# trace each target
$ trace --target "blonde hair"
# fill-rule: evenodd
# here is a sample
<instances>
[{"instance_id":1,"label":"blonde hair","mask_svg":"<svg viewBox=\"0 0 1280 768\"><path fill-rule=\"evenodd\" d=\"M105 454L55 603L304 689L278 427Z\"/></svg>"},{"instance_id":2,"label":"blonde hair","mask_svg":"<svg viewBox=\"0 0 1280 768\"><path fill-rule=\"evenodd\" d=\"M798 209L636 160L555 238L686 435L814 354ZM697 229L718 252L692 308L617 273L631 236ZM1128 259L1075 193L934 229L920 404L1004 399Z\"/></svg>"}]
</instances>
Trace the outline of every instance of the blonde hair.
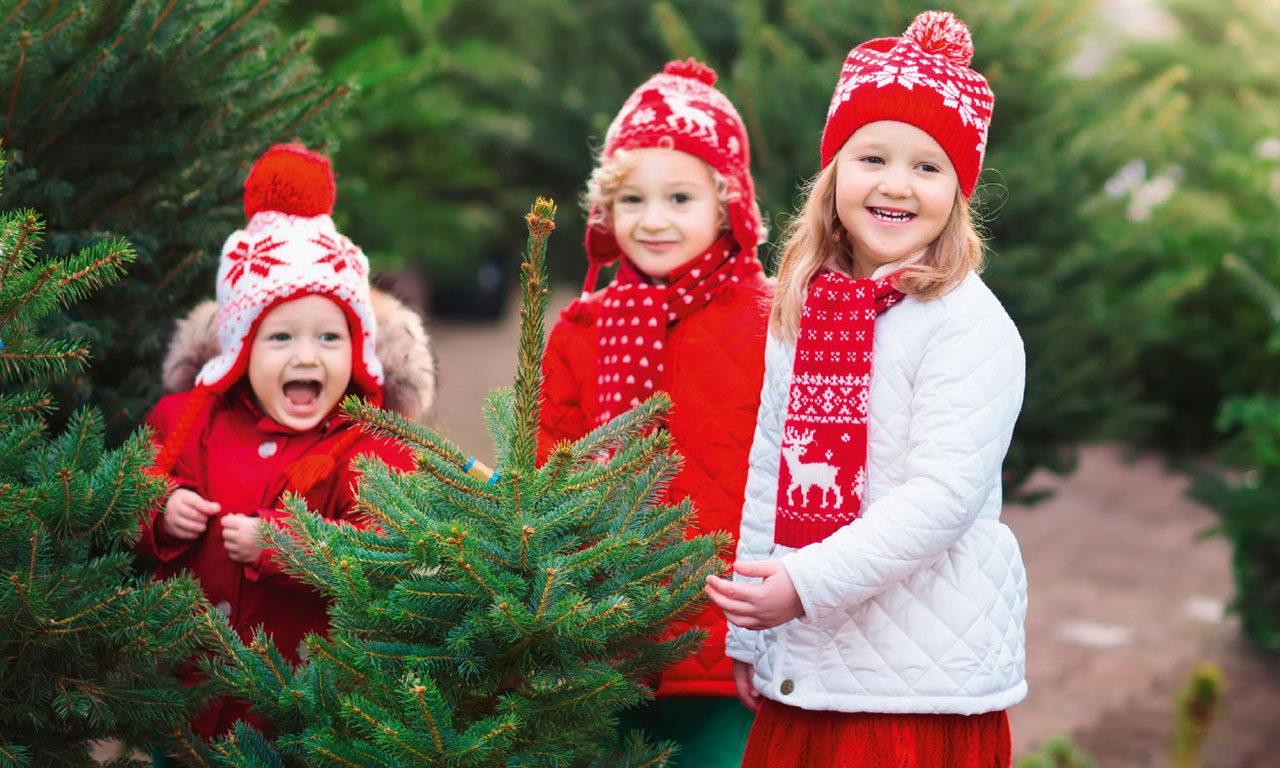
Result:
<instances>
[{"instance_id":1,"label":"blonde hair","mask_svg":"<svg viewBox=\"0 0 1280 768\"><path fill-rule=\"evenodd\" d=\"M773 333L782 340L794 342L797 336L801 313L810 283L823 268L833 268L850 274L854 273L852 249L848 234L838 219L835 204L836 164L833 160L813 179L806 190L807 198L799 216L790 223L784 243L770 325ZM896 287L904 293L921 300L938 298L954 288L971 271L981 271L986 248L972 217L972 209L958 187L955 201L946 223L921 260L904 268Z\"/></svg>"},{"instance_id":2,"label":"blonde hair","mask_svg":"<svg viewBox=\"0 0 1280 768\"><path fill-rule=\"evenodd\" d=\"M588 215L587 226L608 230L612 227L613 197L627 174L638 166L641 157L634 152L620 149L609 159L600 157L588 180L581 202ZM727 210L731 194L727 179L707 162L701 160L710 172L719 204L719 217L721 230L726 230L732 227ZM670 139L665 137L657 143L657 148L674 149Z\"/></svg>"}]
</instances>

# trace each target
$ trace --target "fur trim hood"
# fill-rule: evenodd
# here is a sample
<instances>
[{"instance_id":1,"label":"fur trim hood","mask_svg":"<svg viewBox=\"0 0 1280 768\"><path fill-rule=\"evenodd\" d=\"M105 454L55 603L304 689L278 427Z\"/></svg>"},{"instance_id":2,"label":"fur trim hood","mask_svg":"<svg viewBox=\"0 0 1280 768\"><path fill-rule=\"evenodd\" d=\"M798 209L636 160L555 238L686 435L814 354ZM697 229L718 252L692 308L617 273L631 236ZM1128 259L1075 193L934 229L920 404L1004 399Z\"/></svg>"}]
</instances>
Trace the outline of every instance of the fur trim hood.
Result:
<instances>
[{"instance_id":1,"label":"fur trim hood","mask_svg":"<svg viewBox=\"0 0 1280 768\"><path fill-rule=\"evenodd\" d=\"M435 403L437 388L437 368L433 349L420 315L387 292L371 289L371 304L377 325L375 355L383 365L385 376L383 407L423 423L431 413ZM177 321L162 368L162 386L166 393L187 391L194 387L196 376L207 361L221 353L215 326L217 303L211 299L197 305L186 317Z\"/></svg>"}]
</instances>

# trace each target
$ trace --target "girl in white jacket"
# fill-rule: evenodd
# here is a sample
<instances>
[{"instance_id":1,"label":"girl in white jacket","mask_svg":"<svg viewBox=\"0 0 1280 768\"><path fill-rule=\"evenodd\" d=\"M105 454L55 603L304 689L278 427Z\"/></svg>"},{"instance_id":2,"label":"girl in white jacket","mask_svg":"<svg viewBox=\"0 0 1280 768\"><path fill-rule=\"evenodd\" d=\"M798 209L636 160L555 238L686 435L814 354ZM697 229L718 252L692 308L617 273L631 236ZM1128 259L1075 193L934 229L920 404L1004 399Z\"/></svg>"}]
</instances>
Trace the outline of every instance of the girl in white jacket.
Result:
<instances>
[{"instance_id":1,"label":"girl in white jacket","mask_svg":"<svg viewBox=\"0 0 1280 768\"><path fill-rule=\"evenodd\" d=\"M748 479L734 581L708 576L707 592L731 621L727 647L742 702L757 712L743 766L918 766L922 768L997 768L1012 761L1006 708L1025 697L1024 658L1025 574L1015 537L1001 521L1001 466L1022 401L1025 362L1021 339L1005 310L977 275L983 251L967 206L980 170L994 100L985 78L967 67L973 52L968 29L950 13L930 12L918 16L902 37L869 41L851 51L842 69L822 136L822 169L786 243L766 350L766 372Z\"/></svg>"}]
</instances>

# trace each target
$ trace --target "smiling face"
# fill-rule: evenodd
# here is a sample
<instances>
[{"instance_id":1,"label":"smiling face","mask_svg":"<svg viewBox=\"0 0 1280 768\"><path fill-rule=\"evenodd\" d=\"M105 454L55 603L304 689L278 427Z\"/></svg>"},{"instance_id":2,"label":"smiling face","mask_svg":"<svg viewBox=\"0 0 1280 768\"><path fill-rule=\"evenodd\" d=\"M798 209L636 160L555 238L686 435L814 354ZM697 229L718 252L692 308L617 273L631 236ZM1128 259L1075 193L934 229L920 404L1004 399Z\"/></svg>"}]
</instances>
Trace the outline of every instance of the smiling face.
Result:
<instances>
[{"instance_id":1,"label":"smiling face","mask_svg":"<svg viewBox=\"0 0 1280 768\"><path fill-rule=\"evenodd\" d=\"M276 305L260 322L251 344L248 368L249 381L256 400L265 413L282 425L301 431L313 428L325 418L344 395L351 380L352 368L352 346L350 329L344 311L333 301L321 295L310 295Z\"/></svg>"},{"instance_id":2,"label":"smiling face","mask_svg":"<svg viewBox=\"0 0 1280 768\"><path fill-rule=\"evenodd\" d=\"M850 237L856 277L869 277L879 266L912 257L927 248L944 229L955 203L958 186L957 174L942 147L928 134L915 126L895 121L876 121L863 126L853 133L837 154L835 205L838 218Z\"/></svg>"},{"instance_id":3,"label":"smiling face","mask_svg":"<svg viewBox=\"0 0 1280 768\"><path fill-rule=\"evenodd\" d=\"M701 256L719 238L722 215L717 190L710 166L692 154L665 148L646 148L631 151L638 159L637 163L620 181L612 197L612 231L620 248L642 272L652 278L664 279L674 270Z\"/></svg>"}]
</instances>

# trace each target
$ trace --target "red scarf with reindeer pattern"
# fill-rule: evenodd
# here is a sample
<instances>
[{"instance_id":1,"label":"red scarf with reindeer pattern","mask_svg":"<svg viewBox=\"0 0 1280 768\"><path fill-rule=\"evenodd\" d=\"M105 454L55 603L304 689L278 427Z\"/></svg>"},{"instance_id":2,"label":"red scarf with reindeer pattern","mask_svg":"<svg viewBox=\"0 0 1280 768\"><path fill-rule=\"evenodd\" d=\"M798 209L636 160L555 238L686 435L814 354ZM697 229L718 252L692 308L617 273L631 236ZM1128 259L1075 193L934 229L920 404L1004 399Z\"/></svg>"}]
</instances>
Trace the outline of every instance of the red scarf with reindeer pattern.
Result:
<instances>
[{"instance_id":1,"label":"red scarf with reindeer pattern","mask_svg":"<svg viewBox=\"0 0 1280 768\"><path fill-rule=\"evenodd\" d=\"M779 467L774 542L798 548L821 540L859 516L866 480L867 434L867 410L876 317L903 299L903 294L892 286L897 274L878 280L850 278L827 270L814 279L806 296L798 330Z\"/></svg>"}]
</instances>

